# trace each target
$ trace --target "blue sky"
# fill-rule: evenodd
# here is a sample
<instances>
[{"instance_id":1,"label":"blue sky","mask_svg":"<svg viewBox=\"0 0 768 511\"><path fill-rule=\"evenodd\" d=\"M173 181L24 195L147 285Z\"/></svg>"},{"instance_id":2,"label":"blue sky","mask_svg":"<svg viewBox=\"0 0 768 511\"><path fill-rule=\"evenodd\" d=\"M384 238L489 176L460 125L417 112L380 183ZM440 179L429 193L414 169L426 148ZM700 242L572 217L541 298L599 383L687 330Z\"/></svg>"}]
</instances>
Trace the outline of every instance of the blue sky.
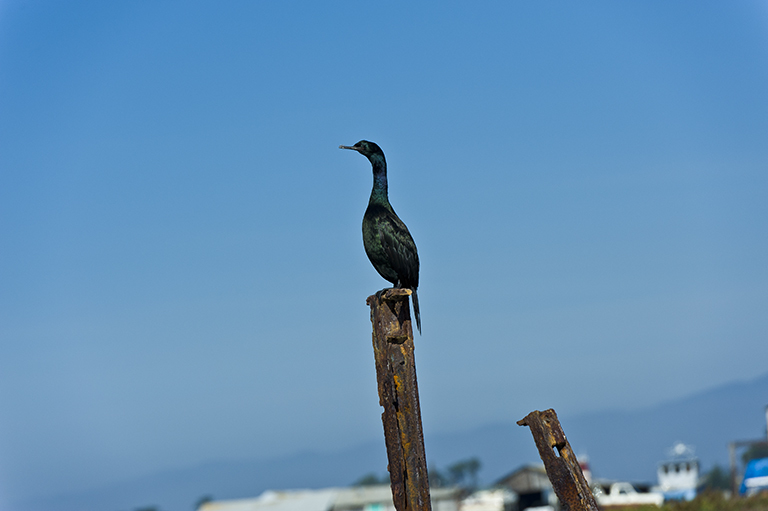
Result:
<instances>
[{"instance_id":1,"label":"blue sky","mask_svg":"<svg viewBox=\"0 0 768 511\"><path fill-rule=\"evenodd\" d=\"M364 139L376 141L388 156L391 202L417 241L422 265L420 287L423 333L416 341L423 417L427 431L452 431L498 420L517 420L532 410L555 407L561 415L603 408L635 408L765 372L768 349L768 8L764 2L488 2L483 4L332 2L0 2L0 450L0 503L102 484L213 459L275 456L304 449L334 449L381 436L366 297L386 285L369 264L362 249L360 225L372 181L367 160L337 147Z\"/></svg>"}]
</instances>

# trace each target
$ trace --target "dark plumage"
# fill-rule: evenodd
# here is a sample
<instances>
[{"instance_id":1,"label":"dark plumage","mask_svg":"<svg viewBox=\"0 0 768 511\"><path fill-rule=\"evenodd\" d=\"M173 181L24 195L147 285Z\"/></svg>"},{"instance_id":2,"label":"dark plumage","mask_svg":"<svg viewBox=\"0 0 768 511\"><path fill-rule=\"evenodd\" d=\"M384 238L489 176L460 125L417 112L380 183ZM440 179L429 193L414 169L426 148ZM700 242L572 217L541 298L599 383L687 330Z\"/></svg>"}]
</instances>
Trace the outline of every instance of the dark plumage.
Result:
<instances>
[{"instance_id":1,"label":"dark plumage","mask_svg":"<svg viewBox=\"0 0 768 511\"><path fill-rule=\"evenodd\" d=\"M419 305L417 293L419 277L419 260L416 246L406 226L395 213L388 199L388 189L385 157L383 152L377 144L363 140L352 146L340 146L340 148L354 150L367 157L371 163L373 172L373 186L368 206L364 215L362 228L364 247L369 259L379 274L397 288L406 288L412 290L414 311L417 328L421 334Z\"/></svg>"}]
</instances>

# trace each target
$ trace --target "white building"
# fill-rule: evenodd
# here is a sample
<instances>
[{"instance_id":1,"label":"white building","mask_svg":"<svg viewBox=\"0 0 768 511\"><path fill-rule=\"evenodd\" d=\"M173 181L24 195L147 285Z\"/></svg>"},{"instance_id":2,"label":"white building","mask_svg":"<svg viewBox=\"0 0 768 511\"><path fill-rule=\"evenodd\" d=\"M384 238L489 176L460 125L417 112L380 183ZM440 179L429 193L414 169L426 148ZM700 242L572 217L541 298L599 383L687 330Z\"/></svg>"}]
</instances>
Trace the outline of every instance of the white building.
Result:
<instances>
[{"instance_id":1,"label":"white building","mask_svg":"<svg viewBox=\"0 0 768 511\"><path fill-rule=\"evenodd\" d=\"M657 470L658 486L653 490L663 493L666 500L692 500L696 494L696 490L699 480L699 461L694 455L693 448L677 442L670 452L670 458L666 461L660 463Z\"/></svg>"},{"instance_id":2,"label":"white building","mask_svg":"<svg viewBox=\"0 0 768 511\"><path fill-rule=\"evenodd\" d=\"M516 508L517 500L517 495L513 492L504 488L499 488L495 489L483 490L476 491L462 500L459 506L460 511L510 511Z\"/></svg>"},{"instance_id":3,"label":"white building","mask_svg":"<svg viewBox=\"0 0 768 511\"><path fill-rule=\"evenodd\" d=\"M199 507L197 511L395 511L390 485L377 485L346 488L332 488L317 490L302 490L268 491L255 498L206 502ZM432 511L459 511L460 488L433 488L431 492Z\"/></svg>"}]
</instances>

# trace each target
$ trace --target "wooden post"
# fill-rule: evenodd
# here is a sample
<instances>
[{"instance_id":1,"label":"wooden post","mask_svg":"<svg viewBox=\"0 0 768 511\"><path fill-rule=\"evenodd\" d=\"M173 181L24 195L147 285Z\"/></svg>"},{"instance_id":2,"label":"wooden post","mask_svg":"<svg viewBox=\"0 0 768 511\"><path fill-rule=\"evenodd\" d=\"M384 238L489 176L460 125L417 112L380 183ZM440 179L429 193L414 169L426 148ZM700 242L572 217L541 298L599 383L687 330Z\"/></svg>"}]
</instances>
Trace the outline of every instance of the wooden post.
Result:
<instances>
[{"instance_id":1,"label":"wooden post","mask_svg":"<svg viewBox=\"0 0 768 511\"><path fill-rule=\"evenodd\" d=\"M516 423L521 426L529 426L545 468L554 490L562 506L565 511L598 511L598 507L575 456L567 440L554 410L549 409L542 412L538 411L532 412Z\"/></svg>"},{"instance_id":2,"label":"wooden post","mask_svg":"<svg viewBox=\"0 0 768 511\"><path fill-rule=\"evenodd\" d=\"M382 415L393 499L396 511L431 511L430 496L415 365L413 335L408 297L412 292L408 289L385 289L367 298L367 303L371 308L371 319L373 326L373 344L380 402L384 409Z\"/></svg>"}]
</instances>

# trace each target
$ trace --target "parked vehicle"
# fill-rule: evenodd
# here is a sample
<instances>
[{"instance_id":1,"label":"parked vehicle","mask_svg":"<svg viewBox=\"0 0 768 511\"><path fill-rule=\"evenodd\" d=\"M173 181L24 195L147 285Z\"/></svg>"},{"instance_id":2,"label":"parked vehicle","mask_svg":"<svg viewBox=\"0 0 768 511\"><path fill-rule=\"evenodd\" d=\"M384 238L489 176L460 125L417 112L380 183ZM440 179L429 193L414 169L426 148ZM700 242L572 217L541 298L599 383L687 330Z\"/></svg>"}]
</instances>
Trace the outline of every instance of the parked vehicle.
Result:
<instances>
[{"instance_id":1,"label":"parked vehicle","mask_svg":"<svg viewBox=\"0 0 768 511\"><path fill-rule=\"evenodd\" d=\"M638 492L632 484L627 482L617 482L610 485L607 493L600 489L594 493L599 507L623 506L644 505L652 505L661 506L664 501L663 495L658 493L648 493Z\"/></svg>"},{"instance_id":2,"label":"parked vehicle","mask_svg":"<svg viewBox=\"0 0 768 511\"><path fill-rule=\"evenodd\" d=\"M768 490L768 458L750 460L746 468L743 481L739 493L743 495L751 495L759 492Z\"/></svg>"}]
</instances>

